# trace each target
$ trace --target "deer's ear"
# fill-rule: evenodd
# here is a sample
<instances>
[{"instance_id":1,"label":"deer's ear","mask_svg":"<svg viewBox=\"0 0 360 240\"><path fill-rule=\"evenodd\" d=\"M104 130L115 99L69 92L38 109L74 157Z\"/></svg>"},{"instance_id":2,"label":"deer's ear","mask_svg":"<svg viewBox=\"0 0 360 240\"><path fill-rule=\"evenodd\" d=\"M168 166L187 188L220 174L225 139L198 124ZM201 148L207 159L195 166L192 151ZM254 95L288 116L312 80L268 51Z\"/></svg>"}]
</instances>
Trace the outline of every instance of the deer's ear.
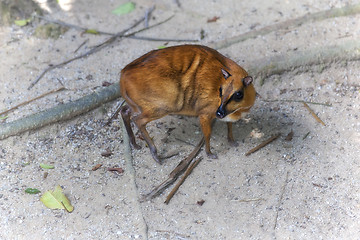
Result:
<instances>
[{"instance_id":1,"label":"deer's ear","mask_svg":"<svg viewBox=\"0 0 360 240\"><path fill-rule=\"evenodd\" d=\"M229 78L231 75L230 73L223 69L221 69L221 71L225 79Z\"/></svg>"},{"instance_id":2,"label":"deer's ear","mask_svg":"<svg viewBox=\"0 0 360 240\"><path fill-rule=\"evenodd\" d=\"M246 87L252 83L253 82L253 78L250 76L248 76L244 78L243 79L242 81L244 86Z\"/></svg>"}]
</instances>

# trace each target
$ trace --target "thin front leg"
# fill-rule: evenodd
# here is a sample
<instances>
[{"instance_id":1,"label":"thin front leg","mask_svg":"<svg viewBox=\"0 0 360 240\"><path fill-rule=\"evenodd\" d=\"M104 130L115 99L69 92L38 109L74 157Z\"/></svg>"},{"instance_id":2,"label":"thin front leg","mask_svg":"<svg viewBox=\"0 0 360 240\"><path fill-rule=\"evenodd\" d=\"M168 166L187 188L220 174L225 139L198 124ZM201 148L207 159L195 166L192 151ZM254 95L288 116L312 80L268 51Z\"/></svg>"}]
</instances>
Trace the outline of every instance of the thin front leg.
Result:
<instances>
[{"instance_id":1,"label":"thin front leg","mask_svg":"<svg viewBox=\"0 0 360 240\"><path fill-rule=\"evenodd\" d=\"M232 122L227 122L228 134L228 140L229 144L235 147L238 146L238 142L234 140L232 126Z\"/></svg>"},{"instance_id":2,"label":"thin front leg","mask_svg":"<svg viewBox=\"0 0 360 240\"><path fill-rule=\"evenodd\" d=\"M205 149L208 156L209 157L215 159L217 158L217 155L212 153L210 149L210 140L212 128L212 119L207 116L200 116L199 118L201 127L205 140Z\"/></svg>"}]
</instances>

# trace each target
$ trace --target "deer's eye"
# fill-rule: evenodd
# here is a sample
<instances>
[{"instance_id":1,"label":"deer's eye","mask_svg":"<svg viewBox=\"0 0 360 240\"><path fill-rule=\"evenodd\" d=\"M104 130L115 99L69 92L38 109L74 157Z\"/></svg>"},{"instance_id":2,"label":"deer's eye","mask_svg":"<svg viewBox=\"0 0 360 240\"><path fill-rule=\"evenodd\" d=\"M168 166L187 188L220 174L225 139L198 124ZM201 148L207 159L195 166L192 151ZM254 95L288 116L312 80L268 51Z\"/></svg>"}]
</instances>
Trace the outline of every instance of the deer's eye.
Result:
<instances>
[{"instance_id":1,"label":"deer's eye","mask_svg":"<svg viewBox=\"0 0 360 240\"><path fill-rule=\"evenodd\" d=\"M232 97L234 101L238 102L242 100L244 96L243 90L241 90L239 91L235 93L234 93Z\"/></svg>"}]
</instances>

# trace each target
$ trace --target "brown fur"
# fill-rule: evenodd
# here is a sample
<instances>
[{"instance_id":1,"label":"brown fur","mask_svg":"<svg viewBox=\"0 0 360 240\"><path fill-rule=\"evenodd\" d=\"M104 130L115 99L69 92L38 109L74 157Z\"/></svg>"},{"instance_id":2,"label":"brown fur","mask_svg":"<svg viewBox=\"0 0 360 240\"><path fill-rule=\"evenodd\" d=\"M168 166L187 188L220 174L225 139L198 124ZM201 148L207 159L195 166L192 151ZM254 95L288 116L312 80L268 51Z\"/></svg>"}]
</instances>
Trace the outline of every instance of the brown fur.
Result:
<instances>
[{"instance_id":1,"label":"brown fur","mask_svg":"<svg viewBox=\"0 0 360 240\"><path fill-rule=\"evenodd\" d=\"M170 114L193 116L199 117L202 130L205 137L207 154L212 157L216 157L210 150L211 121L216 118L220 105L223 113L217 116L228 122L228 139L233 142L231 122L239 120L242 112L247 112L254 103L256 94L253 86L251 77L247 78L249 84L245 86L245 79L248 75L246 71L234 62L212 49L204 46L196 45L183 45L149 52L126 66L121 72L120 84L121 94L128 105L121 111L132 145L138 149L130 124L130 118L134 121L150 148L153 158L160 163L155 146L146 129L146 123ZM241 90L244 98L240 101L234 101L232 97L234 93ZM220 86L222 90L222 97L220 97Z\"/></svg>"}]
</instances>

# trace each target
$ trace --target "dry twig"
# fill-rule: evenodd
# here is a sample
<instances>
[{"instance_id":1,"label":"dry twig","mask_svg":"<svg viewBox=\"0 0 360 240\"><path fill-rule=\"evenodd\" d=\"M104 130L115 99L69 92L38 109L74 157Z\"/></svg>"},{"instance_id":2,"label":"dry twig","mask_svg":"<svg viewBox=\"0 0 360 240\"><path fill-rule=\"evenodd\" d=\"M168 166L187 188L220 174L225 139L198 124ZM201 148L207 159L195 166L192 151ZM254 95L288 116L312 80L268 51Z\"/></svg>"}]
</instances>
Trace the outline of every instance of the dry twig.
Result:
<instances>
[{"instance_id":1,"label":"dry twig","mask_svg":"<svg viewBox=\"0 0 360 240\"><path fill-rule=\"evenodd\" d=\"M266 199L262 198L254 198L252 199L245 199L231 200L229 201L238 202L247 202L262 201Z\"/></svg>"},{"instance_id":2,"label":"dry twig","mask_svg":"<svg viewBox=\"0 0 360 240\"><path fill-rule=\"evenodd\" d=\"M280 99L270 100L263 99L262 101L267 102L287 102L304 103L316 105L320 105L330 107L332 107L332 104L326 103L315 102L299 100L284 99Z\"/></svg>"},{"instance_id":3,"label":"dry twig","mask_svg":"<svg viewBox=\"0 0 360 240\"><path fill-rule=\"evenodd\" d=\"M51 66L44 70L30 85L28 89L28 90L32 88L46 73L56 68L58 68L76 60L87 57L92 54L97 52L106 47L112 44L116 40L125 36L130 36L134 35L139 32L149 29L150 27L146 28L141 29L137 31L127 34L125 33L139 25L140 23L144 21L145 17L142 17L142 18L136 21L133 25L118 33L113 35L108 39L101 43L97 45L93 48L85 53L78 56L70 59L58 64L54 65ZM152 27L159 25L157 24L153 25ZM155 10L154 9L153 7L151 11Z\"/></svg>"},{"instance_id":4,"label":"dry twig","mask_svg":"<svg viewBox=\"0 0 360 240\"><path fill-rule=\"evenodd\" d=\"M191 162L191 163L187 168L183 176L182 177L172 190L168 195L164 203L167 204L169 203L171 199L186 179L191 173L194 168L199 164L202 159L201 157L196 160Z\"/></svg>"},{"instance_id":5,"label":"dry twig","mask_svg":"<svg viewBox=\"0 0 360 240\"><path fill-rule=\"evenodd\" d=\"M273 229L275 230L277 226L279 211L280 207L282 203L283 198L288 180L289 172L287 172L284 184L281 190L280 196L278 202L278 204L276 208L276 214L275 218L274 227Z\"/></svg>"},{"instance_id":6,"label":"dry twig","mask_svg":"<svg viewBox=\"0 0 360 240\"><path fill-rule=\"evenodd\" d=\"M309 136L310 132L310 131L306 133L302 139L303 140L304 140Z\"/></svg>"},{"instance_id":7,"label":"dry twig","mask_svg":"<svg viewBox=\"0 0 360 240\"><path fill-rule=\"evenodd\" d=\"M303 103L304 105L316 120L324 126L326 126L325 124L315 113L304 101Z\"/></svg>"},{"instance_id":8,"label":"dry twig","mask_svg":"<svg viewBox=\"0 0 360 240\"><path fill-rule=\"evenodd\" d=\"M257 151L270 143L278 138L281 134L276 134L278 135L275 135L268 139L262 142L262 143L248 151L245 155L248 156L253 153Z\"/></svg>"},{"instance_id":9,"label":"dry twig","mask_svg":"<svg viewBox=\"0 0 360 240\"><path fill-rule=\"evenodd\" d=\"M157 196L176 180L183 171L186 170L189 165L199 152L201 148L204 143L204 136L199 143L189 155L179 163L175 169L171 172L166 180L156 187L149 193L144 196L143 200L148 200Z\"/></svg>"},{"instance_id":10,"label":"dry twig","mask_svg":"<svg viewBox=\"0 0 360 240\"><path fill-rule=\"evenodd\" d=\"M20 107L21 106L25 105L32 102L36 100L44 97L48 95L56 92L61 91L65 89L64 87L60 87L60 88L53 90L50 91L40 95L40 96L35 97L31 99L21 103L5 111L1 112L0 111L0 116L16 109Z\"/></svg>"}]
</instances>

